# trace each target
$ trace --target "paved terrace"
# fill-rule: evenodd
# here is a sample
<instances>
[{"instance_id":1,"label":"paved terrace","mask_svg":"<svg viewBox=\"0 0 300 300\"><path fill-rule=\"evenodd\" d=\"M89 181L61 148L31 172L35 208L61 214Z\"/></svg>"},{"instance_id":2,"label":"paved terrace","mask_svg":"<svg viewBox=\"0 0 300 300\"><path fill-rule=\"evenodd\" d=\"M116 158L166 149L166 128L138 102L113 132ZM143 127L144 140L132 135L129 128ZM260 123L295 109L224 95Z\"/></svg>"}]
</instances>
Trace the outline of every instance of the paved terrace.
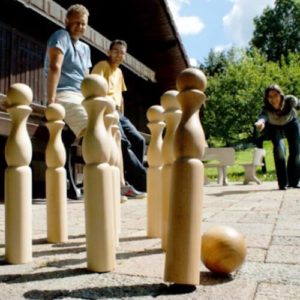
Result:
<instances>
[{"instance_id":1,"label":"paved terrace","mask_svg":"<svg viewBox=\"0 0 300 300\"><path fill-rule=\"evenodd\" d=\"M279 191L275 182L259 185L251 185L231 184L227 186L205 186L205 193L203 217L203 231L214 225L231 225L246 236L248 251L245 264L235 273L227 277L219 277L211 273L201 264L201 281L194 291L182 293L163 281L164 255L160 249L160 240L146 238L146 200L130 200L122 205L122 234L117 256L117 267L114 272L98 274L87 271L85 267L85 246L83 201L68 201L69 232L70 238L68 243L58 245L46 243L46 202L42 200L33 202L33 262L25 265L7 265L4 261L4 204L0 203L0 299L12 300L17 299L185 299L239 299L244 300L253 299L257 300L274 299L300 299L300 190Z\"/></svg>"}]
</instances>

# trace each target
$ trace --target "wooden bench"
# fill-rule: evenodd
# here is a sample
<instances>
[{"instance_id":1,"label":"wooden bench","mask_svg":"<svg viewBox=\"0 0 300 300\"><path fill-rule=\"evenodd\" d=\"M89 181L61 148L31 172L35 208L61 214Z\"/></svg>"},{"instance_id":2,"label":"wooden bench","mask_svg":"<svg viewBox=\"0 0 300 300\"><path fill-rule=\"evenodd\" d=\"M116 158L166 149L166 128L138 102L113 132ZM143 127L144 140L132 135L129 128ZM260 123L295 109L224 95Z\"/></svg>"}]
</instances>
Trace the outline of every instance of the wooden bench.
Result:
<instances>
[{"instance_id":1,"label":"wooden bench","mask_svg":"<svg viewBox=\"0 0 300 300\"><path fill-rule=\"evenodd\" d=\"M217 148L207 147L206 146L204 156L202 157L202 161L204 165L205 168L217 168L218 172L218 178L217 182L220 184L224 185L228 185L227 171L227 167L230 166L234 165L235 161L235 152L234 148L230 147L221 147ZM206 183L210 182L209 181L207 177L205 179L205 183Z\"/></svg>"}]
</instances>

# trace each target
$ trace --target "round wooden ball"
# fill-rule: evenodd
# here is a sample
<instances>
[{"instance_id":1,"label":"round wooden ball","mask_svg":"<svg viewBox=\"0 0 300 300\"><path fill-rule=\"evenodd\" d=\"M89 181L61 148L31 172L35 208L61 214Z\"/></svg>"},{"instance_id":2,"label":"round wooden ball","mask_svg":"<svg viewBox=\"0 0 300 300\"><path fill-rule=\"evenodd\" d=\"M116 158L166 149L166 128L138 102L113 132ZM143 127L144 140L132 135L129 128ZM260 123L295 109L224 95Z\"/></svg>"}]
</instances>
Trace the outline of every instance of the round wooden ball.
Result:
<instances>
[{"instance_id":1,"label":"round wooden ball","mask_svg":"<svg viewBox=\"0 0 300 300\"><path fill-rule=\"evenodd\" d=\"M33 95L31 88L27 85L22 83L14 83L16 84L12 84L8 90L7 95L7 102L8 106L19 105L28 105L32 103Z\"/></svg>"},{"instance_id":2,"label":"round wooden ball","mask_svg":"<svg viewBox=\"0 0 300 300\"><path fill-rule=\"evenodd\" d=\"M184 70L178 75L176 82L176 86L178 90L178 91L182 91L190 89L197 89L203 91L204 91L207 85L207 80L205 75L200 69L194 68L188 68Z\"/></svg>"},{"instance_id":3,"label":"round wooden ball","mask_svg":"<svg viewBox=\"0 0 300 300\"><path fill-rule=\"evenodd\" d=\"M158 122L163 121L163 114L164 110L162 106L158 105L153 105L148 109L146 114L149 121L150 122Z\"/></svg>"},{"instance_id":4,"label":"round wooden ball","mask_svg":"<svg viewBox=\"0 0 300 300\"><path fill-rule=\"evenodd\" d=\"M95 74L88 74L84 79L81 84L81 91L83 95L85 98L94 97L103 97L107 95L108 91L108 85L107 81L103 76Z\"/></svg>"},{"instance_id":5,"label":"round wooden ball","mask_svg":"<svg viewBox=\"0 0 300 300\"><path fill-rule=\"evenodd\" d=\"M46 108L45 112L45 116L48 121L63 120L65 117L65 110L63 106L61 104L57 103L52 103Z\"/></svg>"},{"instance_id":6,"label":"round wooden ball","mask_svg":"<svg viewBox=\"0 0 300 300\"><path fill-rule=\"evenodd\" d=\"M174 90L167 90L161 97L161 106L166 110L173 110L180 109L180 105L176 97L178 95L178 91Z\"/></svg>"},{"instance_id":7,"label":"round wooden ball","mask_svg":"<svg viewBox=\"0 0 300 300\"><path fill-rule=\"evenodd\" d=\"M211 228L203 234L202 238L202 242L201 259L204 264L210 271L224 274L228 274L236 270L244 262L246 255L246 245L245 241L244 236L235 229L231 227L227 226L218 226Z\"/></svg>"}]
</instances>

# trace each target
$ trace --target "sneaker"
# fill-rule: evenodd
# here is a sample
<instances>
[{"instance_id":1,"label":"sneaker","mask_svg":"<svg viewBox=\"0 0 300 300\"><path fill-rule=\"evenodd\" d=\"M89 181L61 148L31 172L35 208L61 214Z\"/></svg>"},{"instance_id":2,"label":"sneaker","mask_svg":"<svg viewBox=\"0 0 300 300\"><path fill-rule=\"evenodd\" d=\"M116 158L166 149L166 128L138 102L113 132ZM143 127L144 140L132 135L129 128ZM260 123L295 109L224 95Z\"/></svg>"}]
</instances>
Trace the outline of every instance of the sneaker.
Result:
<instances>
[{"instance_id":1,"label":"sneaker","mask_svg":"<svg viewBox=\"0 0 300 300\"><path fill-rule=\"evenodd\" d=\"M136 198L140 199L141 198L145 198L147 194L142 192L137 191L132 185L128 184L125 185L127 186L121 187L121 196L125 196L129 198Z\"/></svg>"}]
</instances>

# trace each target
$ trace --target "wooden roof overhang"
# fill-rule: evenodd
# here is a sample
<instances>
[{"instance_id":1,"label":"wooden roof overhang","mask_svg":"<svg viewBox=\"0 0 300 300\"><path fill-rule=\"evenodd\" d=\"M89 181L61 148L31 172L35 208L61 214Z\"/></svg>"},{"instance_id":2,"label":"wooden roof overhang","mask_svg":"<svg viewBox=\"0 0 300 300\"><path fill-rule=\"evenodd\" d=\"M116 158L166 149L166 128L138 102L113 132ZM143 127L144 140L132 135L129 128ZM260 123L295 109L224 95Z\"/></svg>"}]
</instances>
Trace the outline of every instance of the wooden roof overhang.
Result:
<instances>
[{"instance_id":1,"label":"wooden roof overhang","mask_svg":"<svg viewBox=\"0 0 300 300\"><path fill-rule=\"evenodd\" d=\"M100 0L96 1L82 0L14 0L22 3L29 8L41 14L60 26L64 26L64 21L66 9L71 5L75 3L80 3L86 6L90 10L89 25L84 38L89 44L104 53L106 54L111 40L116 39L124 39L128 44L128 53L124 66L145 80L156 81L161 92L166 90L175 88L175 80L180 71L181 71L189 66L188 60L185 51L168 7L165 0L124 0L114 1Z\"/></svg>"}]
</instances>

